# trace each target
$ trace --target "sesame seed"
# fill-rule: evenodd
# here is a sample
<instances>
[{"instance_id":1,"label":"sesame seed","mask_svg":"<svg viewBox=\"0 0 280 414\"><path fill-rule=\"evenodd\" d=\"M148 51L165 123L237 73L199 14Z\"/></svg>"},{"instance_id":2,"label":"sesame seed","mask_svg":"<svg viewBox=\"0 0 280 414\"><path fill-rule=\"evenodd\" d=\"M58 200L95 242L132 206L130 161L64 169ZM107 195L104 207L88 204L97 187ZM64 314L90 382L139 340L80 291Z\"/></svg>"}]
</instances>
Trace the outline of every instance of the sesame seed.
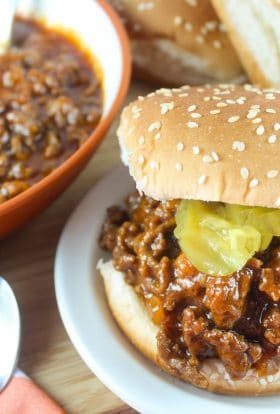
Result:
<instances>
[{"instance_id":1,"label":"sesame seed","mask_svg":"<svg viewBox=\"0 0 280 414\"><path fill-rule=\"evenodd\" d=\"M136 119L140 117L140 112L133 114L133 119Z\"/></svg>"},{"instance_id":2,"label":"sesame seed","mask_svg":"<svg viewBox=\"0 0 280 414\"><path fill-rule=\"evenodd\" d=\"M155 134L154 138L156 141L160 139L161 135L159 132Z\"/></svg>"},{"instance_id":3,"label":"sesame seed","mask_svg":"<svg viewBox=\"0 0 280 414\"><path fill-rule=\"evenodd\" d=\"M146 10L150 10L154 7L154 3L152 2L140 2L142 3L138 3L137 6L138 11L142 11L141 12Z\"/></svg>"},{"instance_id":4,"label":"sesame seed","mask_svg":"<svg viewBox=\"0 0 280 414\"><path fill-rule=\"evenodd\" d=\"M223 99L219 96L212 96L212 99L215 100L220 100Z\"/></svg>"},{"instance_id":5,"label":"sesame seed","mask_svg":"<svg viewBox=\"0 0 280 414\"><path fill-rule=\"evenodd\" d=\"M205 26L208 31L214 31L217 26L218 22L216 21L207 21L206 23L205 21Z\"/></svg>"},{"instance_id":6,"label":"sesame seed","mask_svg":"<svg viewBox=\"0 0 280 414\"><path fill-rule=\"evenodd\" d=\"M277 139L276 135L272 135L268 138L268 142L271 144L275 143Z\"/></svg>"},{"instance_id":7,"label":"sesame seed","mask_svg":"<svg viewBox=\"0 0 280 414\"><path fill-rule=\"evenodd\" d=\"M193 122L189 121L187 124L188 127L191 128L197 128L198 126L199 125L195 122Z\"/></svg>"},{"instance_id":8,"label":"sesame seed","mask_svg":"<svg viewBox=\"0 0 280 414\"><path fill-rule=\"evenodd\" d=\"M181 142L180 141L177 145L177 150L179 151L183 151L184 148L184 144Z\"/></svg>"},{"instance_id":9,"label":"sesame seed","mask_svg":"<svg viewBox=\"0 0 280 414\"><path fill-rule=\"evenodd\" d=\"M197 0L185 0L188 5L193 7L197 6Z\"/></svg>"},{"instance_id":10,"label":"sesame seed","mask_svg":"<svg viewBox=\"0 0 280 414\"><path fill-rule=\"evenodd\" d=\"M241 98L239 98L235 101L240 105L241 105L245 103L245 100Z\"/></svg>"},{"instance_id":11,"label":"sesame seed","mask_svg":"<svg viewBox=\"0 0 280 414\"><path fill-rule=\"evenodd\" d=\"M184 25L185 32L186 31L191 32L193 28L193 26L190 22L186 22Z\"/></svg>"},{"instance_id":12,"label":"sesame seed","mask_svg":"<svg viewBox=\"0 0 280 414\"><path fill-rule=\"evenodd\" d=\"M175 166L176 170L178 171L182 171L183 167L181 163L177 162Z\"/></svg>"},{"instance_id":13,"label":"sesame seed","mask_svg":"<svg viewBox=\"0 0 280 414\"><path fill-rule=\"evenodd\" d=\"M256 105L251 105L251 109L253 110L256 109L260 109L260 105L258 104L254 104Z\"/></svg>"},{"instance_id":14,"label":"sesame seed","mask_svg":"<svg viewBox=\"0 0 280 414\"><path fill-rule=\"evenodd\" d=\"M142 96L138 96L138 100L141 101L145 100L144 99L144 97Z\"/></svg>"},{"instance_id":15,"label":"sesame seed","mask_svg":"<svg viewBox=\"0 0 280 414\"><path fill-rule=\"evenodd\" d=\"M275 110L271 108L267 108L266 111L268 113L276 114L276 110Z\"/></svg>"},{"instance_id":16,"label":"sesame seed","mask_svg":"<svg viewBox=\"0 0 280 414\"><path fill-rule=\"evenodd\" d=\"M280 123L275 123L274 126L274 131L279 131L280 129Z\"/></svg>"},{"instance_id":17,"label":"sesame seed","mask_svg":"<svg viewBox=\"0 0 280 414\"><path fill-rule=\"evenodd\" d=\"M138 158L138 162L140 165L144 163L144 157L141 153Z\"/></svg>"},{"instance_id":18,"label":"sesame seed","mask_svg":"<svg viewBox=\"0 0 280 414\"><path fill-rule=\"evenodd\" d=\"M174 101L170 102L167 102L160 104L161 109L161 113L162 115L166 114L169 110L173 110L174 108Z\"/></svg>"},{"instance_id":19,"label":"sesame seed","mask_svg":"<svg viewBox=\"0 0 280 414\"><path fill-rule=\"evenodd\" d=\"M197 35L196 37L196 41L199 45L200 44L204 43L204 37L201 35Z\"/></svg>"},{"instance_id":20,"label":"sesame seed","mask_svg":"<svg viewBox=\"0 0 280 414\"><path fill-rule=\"evenodd\" d=\"M249 175L249 171L246 167L242 167L240 170L241 177L244 179L248 179Z\"/></svg>"},{"instance_id":21,"label":"sesame seed","mask_svg":"<svg viewBox=\"0 0 280 414\"><path fill-rule=\"evenodd\" d=\"M256 118L251 121L253 124L257 124L262 122L262 118Z\"/></svg>"},{"instance_id":22,"label":"sesame seed","mask_svg":"<svg viewBox=\"0 0 280 414\"><path fill-rule=\"evenodd\" d=\"M252 119L256 117L259 112L259 110L257 109L250 109L247 115L247 116L248 119Z\"/></svg>"},{"instance_id":23,"label":"sesame seed","mask_svg":"<svg viewBox=\"0 0 280 414\"><path fill-rule=\"evenodd\" d=\"M157 122L154 122L151 124L150 125L148 128L148 132L154 132L152 131L157 130L161 128L161 122L159 121L155 121Z\"/></svg>"},{"instance_id":24,"label":"sesame seed","mask_svg":"<svg viewBox=\"0 0 280 414\"><path fill-rule=\"evenodd\" d=\"M139 137L138 140L139 145L143 145L145 141L145 139L143 135Z\"/></svg>"},{"instance_id":25,"label":"sesame seed","mask_svg":"<svg viewBox=\"0 0 280 414\"><path fill-rule=\"evenodd\" d=\"M198 184L201 185L205 183L207 178L206 175L201 175L198 179Z\"/></svg>"},{"instance_id":26,"label":"sesame seed","mask_svg":"<svg viewBox=\"0 0 280 414\"><path fill-rule=\"evenodd\" d=\"M268 100L275 100L276 98L274 94L270 93L269 93L265 95L265 98Z\"/></svg>"},{"instance_id":27,"label":"sesame seed","mask_svg":"<svg viewBox=\"0 0 280 414\"><path fill-rule=\"evenodd\" d=\"M193 113L195 112L191 113L191 117L194 118L201 118L201 114L199 113Z\"/></svg>"},{"instance_id":28,"label":"sesame seed","mask_svg":"<svg viewBox=\"0 0 280 414\"><path fill-rule=\"evenodd\" d=\"M245 150L245 143L241 141L234 141L232 147L233 150L237 150L237 151L241 152Z\"/></svg>"},{"instance_id":29,"label":"sesame seed","mask_svg":"<svg viewBox=\"0 0 280 414\"><path fill-rule=\"evenodd\" d=\"M196 105L192 105L188 107L188 112L192 112L196 110Z\"/></svg>"},{"instance_id":30,"label":"sesame seed","mask_svg":"<svg viewBox=\"0 0 280 414\"><path fill-rule=\"evenodd\" d=\"M227 107L228 106L227 103L223 102L219 102L215 105L220 108L221 107Z\"/></svg>"},{"instance_id":31,"label":"sesame seed","mask_svg":"<svg viewBox=\"0 0 280 414\"><path fill-rule=\"evenodd\" d=\"M280 197L278 197L275 203L275 205L276 207L280 207Z\"/></svg>"},{"instance_id":32,"label":"sesame seed","mask_svg":"<svg viewBox=\"0 0 280 414\"><path fill-rule=\"evenodd\" d=\"M177 96L181 97L186 97L190 94L186 93L182 93Z\"/></svg>"},{"instance_id":33,"label":"sesame seed","mask_svg":"<svg viewBox=\"0 0 280 414\"><path fill-rule=\"evenodd\" d=\"M206 102L210 101L211 98L208 96L206 96L202 99Z\"/></svg>"},{"instance_id":34,"label":"sesame seed","mask_svg":"<svg viewBox=\"0 0 280 414\"><path fill-rule=\"evenodd\" d=\"M175 16L174 19L174 23L177 27L177 25L181 25L183 21L182 17L180 16Z\"/></svg>"},{"instance_id":35,"label":"sesame seed","mask_svg":"<svg viewBox=\"0 0 280 414\"><path fill-rule=\"evenodd\" d=\"M254 187L258 186L259 182L259 180L255 178L251 180L249 184L250 189L251 188L256 188Z\"/></svg>"},{"instance_id":36,"label":"sesame seed","mask_svg":"<svg viewBox=\"0 0 280 414\"><path fill-rule=\"evenodd\" d=\"M211 109L210 114L216 115L214 114L218 114L222 111L218 110L212 110Z\"/></svg>"},{"instance_id":37,"label":"sesame seed","mask_svg":"<svg viewBox=\"0 0 280 414\"><path fill-rule=\"evenodd\" d=\"M200 150L198 146L193 146L192 149L194 155L198 155L200 152Z\"/></svg>"},{"instance_id":38,"label":"sesame seed","mask_svg":"<svg viewBox=\"0 0 280 414\"><path fill-rule=\"evenodd\" d=\"M204 161L202 162L209 163L213 162L213 160L212 156L208 155L204 155L202 159Z\"/></svg>"},{"instance_id":39,"label":"sesame seed","mask_svg":"<svg viewBox=\"0 0 280 414\"><path fill-rule=\"evenodd\" d=\"M229 104L235 104L236 102L235 101L231 99L227 99L226 102Z\"/></svg>"},{"instance_id":40,"label":"sesame seed","mask_svg":"<svg viewBox=\"0 0 280 414\"><path fill-rule=\"evenodd\" d=\"M260 125L256 130L257 135L259 135L259 136L264 134L265 130L264 126L262 125Z\"/></svg>"},{"instance_id":41,"label":"sesame seed","mask_svg":"<svg viewBox=\"0 0 280 414\"><path fill-rule=\"evenodd\" d=\"M153 161L153 159L150 163L150 165L151 169L156 170L160 169L159 168L159 163L157 161Z\"/></svg>"},{"instance_id":42,"label":"sesame seed","mask_svg":"<svg viewBox=\"0 0 280 414\"><path fill-rule=\"evenodd\" d=\"M266 173L267 178L275 178L278 174L278 170L271 170Z\"/></svg>"},{"instance_id":43,"label":"sesame seed","mask_svg":"<svg viewBox=\"0 0 280 414\"><path fill-rule=\"evenodd\" d=\"M228 122L231 123L237 122L240 118L240 116L233 116L229 118L228 117Z\"/></svg>"},{"instance_id":44,"label":"sesame seed","mask_svg":"<svg viewBox=\"0 0 280 414\"><path fill-rule=\"evenodd\" d=\"M217 162L218 162L220 158L219 158L218 154L214 151L213 150L212 155L213 159Z\"/></svg>"},{"instance_id":45,"label":"sesame seed","mask_svg":"<svg viewBox=\"0 0 280 414\"><path fill-rule=\"evenodd\" d=\"M213 43L214 48L219 49L220 49L222 45L220 41L219 40L215 40Z\"/></svg>"},{"instance_id":46,"label":"sesame seed","mask_svg":"<svg viewBox=\"0 0 280 414\"><path fill-rule=\"evenodd\" d=\"M137 112L141 111L143 110L135 105L133 105L132 108L132 112L135 113L139 113Z\"/></svg>"}]
</instances>

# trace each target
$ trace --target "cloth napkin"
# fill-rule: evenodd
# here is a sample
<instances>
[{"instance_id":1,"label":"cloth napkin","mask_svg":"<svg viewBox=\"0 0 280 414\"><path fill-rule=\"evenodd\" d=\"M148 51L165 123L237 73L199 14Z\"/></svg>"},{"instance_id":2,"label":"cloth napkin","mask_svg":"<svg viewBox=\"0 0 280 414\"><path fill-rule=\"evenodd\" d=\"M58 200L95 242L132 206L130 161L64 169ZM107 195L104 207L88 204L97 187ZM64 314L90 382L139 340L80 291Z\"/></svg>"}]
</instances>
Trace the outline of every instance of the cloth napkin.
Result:
<instances>
[{"instance_id":1,"label":"cloth napkin","mask_svg":"<svg viewBox=\"0 0 280 414\"><path fill-rule=\"evenodd\" d=\"M67 413L52 400L29 378L20 370L16 370L13 377L4 390L0 394L0 414L65 414Z\"/></svg>"}]
</instances>

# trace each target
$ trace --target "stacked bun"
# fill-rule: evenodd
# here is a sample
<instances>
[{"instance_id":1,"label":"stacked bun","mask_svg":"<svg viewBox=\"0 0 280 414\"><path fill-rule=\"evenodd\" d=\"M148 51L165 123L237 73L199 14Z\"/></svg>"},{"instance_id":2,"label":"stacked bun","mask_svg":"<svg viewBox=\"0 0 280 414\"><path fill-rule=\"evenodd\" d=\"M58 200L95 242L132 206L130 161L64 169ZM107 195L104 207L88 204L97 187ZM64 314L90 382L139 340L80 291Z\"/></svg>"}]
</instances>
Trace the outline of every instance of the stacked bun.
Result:
<instances>
[{"instance_id":1,"label":"stacked bun","mask_svg":"<svg viewBox=\"0 0 280 414\"><path fill-rule=\"evenodd\" d=\"M149 80L153 80L166 85L178 85L187 84L196 85L206 83L224 82L241 83L245 78L239 61L226 33L213 8L210 0L174 0L170 1L158 0L151 1L127 0L110 0L122 17L130 35L135 71L139 77Z\"/></svg>"},{"instance_id":2,"label":"stacked bun","mask_svg":"<svg viewBox=\"0 0 280 414\"><path fill-rule=\"evenodd\" d=\"M280 2L277 0L243 0L238 3L238 7L236 0L211 0L218 14L224 23L232 42L241 61L245 68L252 83L258 84L263 87L280 86L280 57L279 53L280 35L279 27L280 21Z\"/></svg>"}]
</instances>

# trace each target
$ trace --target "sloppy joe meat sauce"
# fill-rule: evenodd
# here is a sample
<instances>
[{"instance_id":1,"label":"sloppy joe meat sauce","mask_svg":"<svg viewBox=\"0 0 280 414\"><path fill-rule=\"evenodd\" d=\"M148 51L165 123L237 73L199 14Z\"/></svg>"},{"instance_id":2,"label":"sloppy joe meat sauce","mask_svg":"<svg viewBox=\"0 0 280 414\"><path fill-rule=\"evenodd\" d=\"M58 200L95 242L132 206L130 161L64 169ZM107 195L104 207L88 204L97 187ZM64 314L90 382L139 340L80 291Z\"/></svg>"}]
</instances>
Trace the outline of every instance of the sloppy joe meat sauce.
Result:
<instances>
[{"instance_id":1,"label":"sloppy joe meat sauce","mask_svg":"<svg viewBox=\"0 0 280 414\"><path fill-rule=\"evenodd\" d=\"M244 268L230 276L218 277L210 276L196 270L181 251L174 235L176 209L179 204L178 200L160 202L135 193L128 196L125 208L115 206L108 209L107 217L100 238L100 247L112 252L115 269L125 273L126 280L143 299L152 319L160 328L157 339L160 362L169 372L186 380L191 378L193 383L201 387L206 387L205 378L200 374L198 369L202 361L211 357L218 357L223 363L231 379L242 379L251 367L255 369L261 377L275 373L278 368L280 345L280 241L275 237L267 250L258 254L248 262Z\"/></svg>"},{"instance_id":2,"label":"sloppy joe meat sauce","mask_svg":"<svg viewBox=\"0 0 280 414\"><path fill-rule=\"evenodd\" d=\"M102 91L101 82L94 70L92 59L72 36L63 33L58 30L50 29L34 21L17 18L14 25L11 48L5 54L0 56L0 203L15 196L41 179L56 168L84 143L99 121L102 111Z\"/></svg>"}]
</instances>

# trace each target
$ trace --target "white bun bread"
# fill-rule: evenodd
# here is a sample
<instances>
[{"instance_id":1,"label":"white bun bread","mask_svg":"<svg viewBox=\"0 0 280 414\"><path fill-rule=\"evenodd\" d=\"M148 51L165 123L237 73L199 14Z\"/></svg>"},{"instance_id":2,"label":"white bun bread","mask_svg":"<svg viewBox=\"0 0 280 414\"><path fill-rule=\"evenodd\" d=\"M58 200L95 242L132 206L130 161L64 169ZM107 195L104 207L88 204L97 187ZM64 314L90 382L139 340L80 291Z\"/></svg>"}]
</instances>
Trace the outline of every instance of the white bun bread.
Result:
<instances>
[{"instance_id":1,"label":"white bun bread","mask_svg":"<svg viewBox=\"0 0 280 414\"><path fill-rule=\"evenodd\" d=\"M163 369L166 369L161 363L158 357L157 344L156 336L158 332L158 327L151 321L145 307L140 298L135 292L134 289L125 282L123 274L115 270L111 261L104 263L101 259L97 265L103 277L108 303L110 308L115 319L122 330L132 343L147 357ZM231 380L222 363L217 359L212 358L204 361L200 369L200 373L205 377L205 382L202 386L210 391L226 394L243 395L255 395L274 394L280 391L280 369L276 374L259 378L251 369L242 380ZM184 379L188 382L193 383L192 378ZM192 385L199 386L196 383Z\"/></svg>"},{"instance_id":2,"label":"white bun bread","mask_svg":"<svg viewBox=\"0 0 280 414\"><path fill-rule=\"evenodd\" d=\"M223 21L238 55L252 82L263 87L280 86L280 56L279 52L280 36L279 26L280 18L280 2L276 0L243 0L238 3L238 7L236 0L211 0L218 14Z\"/></svg>"},{"instance_id":3,"label":"white bun bread","mask_svg":"<svg viewBox=\"0 0 280 414\"><path fill-rule=\"evenodd\" d=\"M279 166L280 144L280 90L262 90L250 85L239 86L231 85L208 86L202 87L185 87L174 89L162 89L145 97L140 97L123 110L118 131L122 160L127 164L139 190L149 196L157 200L176 199L197 199L207 201L220 201L226 203L280 208L280 173Z\"/></svg>"},{"instance_id":4,"label":"white bun bread","mask_svg":"<svg viewBox=\"0 0 280 414\"><path fill-rule=\"evenodd\" d=\"M165 85L181 85L187 83L196 85L204 83L228 82L241 83L245 80L244 73L235 51L209 0L174 0L170 1L162 0L147 1L131 0L110 0L112 4L121 15L130 35L135 72L138 77L159 82Z\"/></svg>"}]
</instances>

